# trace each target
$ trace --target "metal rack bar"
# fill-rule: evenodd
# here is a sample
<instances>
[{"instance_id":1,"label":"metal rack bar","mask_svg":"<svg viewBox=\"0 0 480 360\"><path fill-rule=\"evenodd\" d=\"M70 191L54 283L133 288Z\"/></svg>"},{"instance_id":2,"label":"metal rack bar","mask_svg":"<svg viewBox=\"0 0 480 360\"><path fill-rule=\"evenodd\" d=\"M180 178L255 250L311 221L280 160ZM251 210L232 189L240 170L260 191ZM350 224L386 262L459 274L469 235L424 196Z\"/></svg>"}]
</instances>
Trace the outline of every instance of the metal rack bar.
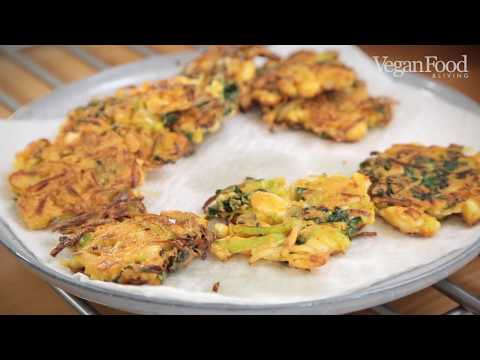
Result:
<instances>
[{"instance_id":1,"label":"metal rack bar","mask_svg":"<svg viewBox=\"0 0 480 360\"><path fill-rule=\"evenodd\" d=\"M438 283L432 286L436 289L456 302L464 307L465 309L470 311L475 314L480 314L480 299L473 295L468 292L459 286L453 283L448 280L443 280Z\"/></svg>"},{"instance_id":2,"label":"metal rack bar","mask_svg":"<svg viewBox=\"0 0 480 360\"><path fill-rule=\"evenodd\" d=\"M101 71L106 69L110 66L105 63L97 58L91 55L78 46L76 45L64 45L65 48L83 61L95 68L96 70Z\"/></svg>"},{"instance_id":3,"label":"metal rack bar","mask_svg":"<svg viewBox=\"0 0 480 360\"><path fill-rule=\"evenodd\" d=\"M473 313L469 311L464 309L464 308L460 306L456 308L451 310L444 314L445 315L474 315Z\"/></svg>"},{"instance_id":4,"label":"metal rack bar","mask_svg":"<svg viewBox=\"0 0 480 360\"><path fill-rule=\"evenodd\" d=\"M371 309L381 315L400 315L400 314L391 309L388 305L381 305L373 308Z\"/></svg>"},{"instance_id":5,"label":"metal rack bar","mask_svg":"<svg viewBox=\"0 0 480 360\"><path fill-rule=\"evenodd\" d=\"M29 71L33 74L52 87L57 87L62 85L62 81L50 74L50 73L19 51L17 51L13 48L3 48L5 49L0 49L0 51L10 58L18 63Z\"/></svg>"},{"instance_id":6,"label":"metal rack bar","mask_svg":"<svg viewBox=\"0 0 480 360\"><path fill-rule=\"evenodd\" d=\"M21 104L11 97L2 91L0 89L0 102L4 104L12 110L17 110L21 105Z\"/></svg>"},{"instance_id":7,"label":"metal rack bar","mask_svg":"<svg viewBox=\"0 0 480 360\"><path fill-rule=\"evenodd\" d=\"M134 51L146 57L151 56L157 55L157 53L152 49L146 46L140 45L128 45L129 48Z\"/></svg>"},{"instance_id":8,"label":"metal rack bar","mask_svg":"<svg viewBox=\"0 0 480 360\"><path fill-rule=\"evenodd\" d=\"M92 307L89 302L86 301L75 296L69 294L63 290L59 288L55 287L52 286L52 289L62 297L69 304L75 309L82 315L100 315L97 310Z\"/></svg>"}]
</instances>

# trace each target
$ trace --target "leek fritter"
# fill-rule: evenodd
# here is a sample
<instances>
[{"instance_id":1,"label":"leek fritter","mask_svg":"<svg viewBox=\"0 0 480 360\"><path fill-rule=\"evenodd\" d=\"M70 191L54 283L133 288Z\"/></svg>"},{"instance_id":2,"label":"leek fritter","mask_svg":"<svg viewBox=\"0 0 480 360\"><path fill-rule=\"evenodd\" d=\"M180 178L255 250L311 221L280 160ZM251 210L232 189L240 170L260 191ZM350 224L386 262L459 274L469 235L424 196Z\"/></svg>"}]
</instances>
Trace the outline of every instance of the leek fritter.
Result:
<instances>
[{"instance_id":1,"label":"leek fritter","mask_svg":"<svg viewBox=\"0 0 480 360\"><path fill-rule=\"evenodd\" d=\"M340 176L319 176L302 179L288 187L283 178L267 180L247 178L244 183L216 191L216 195L207 201L204 207L208 219L217 221L214 225L217 239L212 245L212 253L221 260L227 260L235 254L247 254L250 258L250 264L262 259L278 262L285 262L291 267L308 270L324 265L331 255L345 252L350 245L350 239L359 234L363 227L374 222L374 208L367 193L370 183L366 175L354 174L351 178Z\"/></svg>"},{"instance_id":2,"label":"leek fritter","mask_svg":"<svg viewBox=\"0 0 480 360\"><path fill-rule=\"evenodd\" d=\"M121 89L113 96L93 101L87 105L73 110L69 115L57 139L59 143L73 145L81 133L95 133L114 132L122 137L128 150L144 161L146 167L154 167L166 163L174 162L182 157L189 155L194 151L195 146L203 142L205 136L218 130L229 105L223 99L224 86L220 83L212 83L203 85L200 80L179 76L170 79Z\"/></svg>"},{"instance_id":3,"label":"leek fritter","mask_svg":"<svg viewBox=\"0 0 480 360\"><path fill-rule=\"evenodd\" d=\"M371 157L361 164L361 172L370 177L372 184L369 192L380 216L403 233L411 234L428 237L434 235L440 228L440 220L454 214L461 214L466 224L473 225L480 220L480 154L466 155L464 147L457 145L451 145L447 147L407 144L393 146L382 153L374 152Z\"/></svg>"},{"instance_id":4,"label":"leek fritter","mask_svg":"<svg viewBox=\"0 0 480 360\"><path fill-rule=\"evenodd\" d=\"M107 133L103 136L89 134L82 136L81 145L72 147L53 144L46 140L39 140L31 144L23 151L17 155L16 164L16 171L8 178L13 191L16 195L17 208L26 226L31 229L42 229L48 227L56 222L66 221L76 216L93 213L114 203L120 195L130 198L136 198L135 190L143 181L144 175L142 161L138 159L124 147L122 139L114 133ZM132 208L132 214L138 213L142 208Z\"/></svg>"},{"instance_id":5,"label":"leek fritter","mask_svg":"<svg viewBox=\"0 0 480 360\"><path fill-rule=\"evenodd\" d=\"M76 242L71 244L73 251L73 257L66 261L66 265L74 272L81 272L95 280L138 285L143 284L158 285L163 282L167 274L187 265L196 257L204 257L211 241L211 237L207 229L207 221L196 214L173 211L160 213L159 215L150 214L137 216L120 222L114 222L96 227L93 231L84 233Z\"/></svg>"}]
</instances>

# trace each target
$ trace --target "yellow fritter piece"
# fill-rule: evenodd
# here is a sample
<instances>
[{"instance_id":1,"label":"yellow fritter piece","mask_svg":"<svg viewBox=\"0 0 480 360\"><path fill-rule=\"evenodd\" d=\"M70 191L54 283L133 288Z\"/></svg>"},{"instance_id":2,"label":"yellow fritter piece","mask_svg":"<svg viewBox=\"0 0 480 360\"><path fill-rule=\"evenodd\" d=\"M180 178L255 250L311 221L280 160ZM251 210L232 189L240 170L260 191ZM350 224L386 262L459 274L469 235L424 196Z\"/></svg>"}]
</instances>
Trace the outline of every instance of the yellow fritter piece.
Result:
<instances>
[{"instance_id":1,"label":"yellow fritter piece","mask_svg":"<svg viewBox=\"0 0 480 360\"><path fill-rule=\"evenodd\" d=\"M137 197L134 191L143 181L144 175L142 162L129 152L123 145L122 139L114 133L107 133L102 136L89 134L81 137L81 146L63 146L52 144L46 140L40 140L31 144L23 151L17 155L16 164L17 170L10 175L9 180L12 189L16 195L17 208L21 217L28 228L33 229L42 229L77 216L91 213L115 203L119 197L126 197L132 199ZM132 215L143 210L142 206L132 210Z\"/></svg>"},{"instance_id":2,"label":"yellow fritter piece","mask_svg":"<svg viewBox=\"0 0 480 360\"><path fill-rule=\"evenodd\" d=\"M96 227L93 231L84 233L72 246L74 251L72 258L64 263L74 272L82 272L94 280L98 280L137 285L144 284L157 285L163 282L167 274L187 265L196 257L204 257L211 241L211 237L207 229L207 221L192 213L173 211L158 214L141 215L119 222L115 222Z\"/></svg>"},{"instance_id":3,"label":"yellow fritter piece","mask_svg":"<svg viewBox=\"0 0 480 360\"><path fill-rule=\"evenodd\" d=\"M299 180L289 187L283 178L272 179L268 180L247 178L242 184L232 186L217 191L215 196L209 199L204 207L207 217L215 223L214 227L217 239L213 244L211 251L219 259L224 261L236 254L243 254L250 257L250 263L265 260L287 263L291 267L308 270L324 265L331 255L345 252L350 245L350 239L359 233L363 227L374 222L374 207L367 193L370 183L366 175L354 174L351 178L340 176L313 176Z\"/></svg>"},{"instance_id":4,"label":"yellow fritter piece","mask_svg":"<svg viewBox=\"0 0 480 360\"><path fill-rule=\"evenodd\" d=\"M480 220L480 169L479 154L471 155L466 155L464 147L457 145L451 145L447 147L433 146L426 146L415 144L405 144L393 146L382 153L374 152L371 157L362 163L360 171L371 179L372 185L369 192L380 215L389 223L404 233L428 237L434 235L440 228L440 220L454 214L461 214L466 224L473 225Z\"/></svg>"},{"instance_id":5,"label":"yellow fritter piece","mask_svg":"<svg viewBox=\"0 0 480 360\"><path fill-rule=\"evenodd\" d=\"M427 237L433 236L440 228L441 224L435 217L431 216L424 212L415 208L396 206L390 206L385 208L379 209L378 214L389 223L402 232L408 234L417 235Z\"/></svg>"}]
</instances>

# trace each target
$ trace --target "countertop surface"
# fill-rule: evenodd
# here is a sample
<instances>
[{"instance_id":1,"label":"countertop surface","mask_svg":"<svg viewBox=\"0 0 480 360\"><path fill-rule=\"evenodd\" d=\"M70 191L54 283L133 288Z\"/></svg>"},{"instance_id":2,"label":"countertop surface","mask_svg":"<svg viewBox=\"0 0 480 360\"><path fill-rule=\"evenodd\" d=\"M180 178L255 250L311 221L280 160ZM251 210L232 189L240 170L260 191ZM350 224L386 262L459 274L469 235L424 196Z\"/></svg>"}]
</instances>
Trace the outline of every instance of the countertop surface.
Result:
<instances>
[{"instance_id":1,"label":"countertop surface","mask_svg":"<svg viewBox=\"0 0 480 360\"><path fill-rule=\"evenodd\" d=\"M43 281L0 245L0 314L78 314L75 310L69 305ZM468 79L456 75L438 74L434 79L455 88L478 102L480 98L480 46L440 46L418 45L413 46L379 45L363 45L362 49L371 56L378 56L381 61L386 55L391 61L410 60L424 60L426 56L437 56L439 60L452 61L462 60L462 55L467 55ZM60 46L43 45L24 48L20 51L29 59L65 83L71 82L96 74L95 68ZM0 90L20 104L26 104L52 91L52 87L42 81L13 58L0 52ZM389 304L389 308L401 314L443 314L457 307L457 303L431 287ZM113 66L139 60L145 55L131 47L120 45L96 45L94 46L81 46L87 53L109 65ZM451 277L451 281L477 296L480 296L480 258L478 257ZM191 45L152 45L147 48L161 54L191 50ZM93 304L101 314L125 314L119 311ZM0 102L0 118L6 118L13 112L8 106ZM365 310L361 314L374 314L373 310ZM421 74L427 77L432 78L432 74Z\"/></svg>"}]
</instances>

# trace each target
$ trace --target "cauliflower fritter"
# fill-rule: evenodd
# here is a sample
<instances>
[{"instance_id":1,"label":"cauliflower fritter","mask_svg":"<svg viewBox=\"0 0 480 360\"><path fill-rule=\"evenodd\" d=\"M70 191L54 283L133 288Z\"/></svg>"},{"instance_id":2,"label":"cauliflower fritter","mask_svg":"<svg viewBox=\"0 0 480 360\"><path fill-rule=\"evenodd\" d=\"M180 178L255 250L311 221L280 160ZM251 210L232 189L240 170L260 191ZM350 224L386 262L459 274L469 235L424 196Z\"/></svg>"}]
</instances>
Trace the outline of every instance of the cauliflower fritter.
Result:
<instances>
[{"instance_id":1,"label":"cauliflower fritter","mask_svg":"<svg viewBox=\"0 0 480 360\"><path fill-rule=\"evenodd\" d=\"M373 152L371 157L362 163L360 172L368 176L373 181L369 192L380 216L403 233L427 237L432 236L440 229L440 220L454 214L461 214L466 224L473 225L480 220L480 153L470 156L465 154L465 149L458 145L451 145L447 147L407 144L393 146L382 153Z\"/></svg>"},{"instance_id":2,"label":"cauliflower fritter","mask_svg":"<svg viewBox=\"0 0 480 360\"><path fill-rule=\"evenodd\" d=\"M141 215L119 222L114 222L96 227L93 231L84 233L72 246L74 251L72 258L64 263L74 272L82 272L94 280L98 280L137 285L144 284L157 285L161 284L169 273L186 266L196 257L204 257L211 241L211 236L207 229L207 221L195 214L174 211L161 213L157 215L151 214Z\"/></svg>"},{"instance_id":3,"label":"cauliflower fritter","mask_svg":"<svg viewBox=\"0 0 480 360\"><path fill-rule=\"evenodd\" d=\"M107 133L102 136L90 134L81 136L81 146L63 146L52 143L45 139L37 141L31 144L23 151L17 155L16 164L16 171L10 175L9 180L12 189L16 196L17 207L22 218L27 227L31 229L42 229L77 216L91 213L115 203L120 195L132 199L137 197L134 189L142 184L144 176L142 161L138 159L124 147L122 139L114 133ZM143 207L134 207L130 209L133 214L140 212Z\"/></svg>"},{"instance_id":4,"label":"cauliflower fritter","mask_svg":"<svg viewBox=\"0 0 480 360\"><path fill-rule=\"evenodd\" d=\"M210 46L206 52L185 67L183 73L186 76L202 80L204 82L223 85L223 96L225 100L230 103L230 111L237 111L240 104L244 107L250 102L250 84L255 80L258 70L255 61L258 58L266 58L277 62L280 58L265 47L256 45L224 45L222 46Z\"/></svg>"},{"instance_id":5,"label":"cauliflower fritter","mask_svg":"<svg viewBox=\"0 0 480 360\"><path fill-rule=\"evenodd\" d=\"M368 178L360 174L354 174L351 178L340 176L314 176L299 180L289 187L283 178L264 180L247 178L244 183L216 191L216 195L208 200L204 207L208 219L216 219L215 230L218 239L212 244L212 253L221 260L227 260L235 254L245 254L250 256L250 264L262 259L278 262L285 262L291 267L308 270L324 265L331 255L345 252L350 245L350 239L358 234L363 227L374 222L374 207L369 198L367 191L370 184Z\"/></svg>"},{"instance_id":6,"label":"cauliflower fritter","mask_svg":"<svg viewBox=\"0 0 480 360\"><path fill-rule=\"evenodd\" d=\"M350 142L358 141L366 136L369 128L384 126L391 120L393 102L386 98L379 98L369 97L365 83L358 79L354 71L339 62L337 52L327 52L299 51L283 61L269 61L261 71L261 74L252 82L249 101L245 101L246 109L255 104L260 104L264 121L272 127L276 124L284 124L293 128L301 128L333 141Z\"/></svg>"},{"instance_id":7,"label":"cauliflower fritter","mask_svg":"<svg viewBox=\"0 0 480 360\"><path fill-rule=\"evenodd\" d=\"M203 142L206 135L219 129L228 105L224 100L222 94L223 84L213 84L201 85L200 80L178 76L170 79L121 89L115 95L91 102L86 106L77 108L70 113L57 139L60 144L76 145L80 133L96 133L113 132L122 137L128 150L144 161L146 167L151 168L170 162L174 162L182 157L189 155L194 151L195 146Z\"/></svg>"}]
</instances>

